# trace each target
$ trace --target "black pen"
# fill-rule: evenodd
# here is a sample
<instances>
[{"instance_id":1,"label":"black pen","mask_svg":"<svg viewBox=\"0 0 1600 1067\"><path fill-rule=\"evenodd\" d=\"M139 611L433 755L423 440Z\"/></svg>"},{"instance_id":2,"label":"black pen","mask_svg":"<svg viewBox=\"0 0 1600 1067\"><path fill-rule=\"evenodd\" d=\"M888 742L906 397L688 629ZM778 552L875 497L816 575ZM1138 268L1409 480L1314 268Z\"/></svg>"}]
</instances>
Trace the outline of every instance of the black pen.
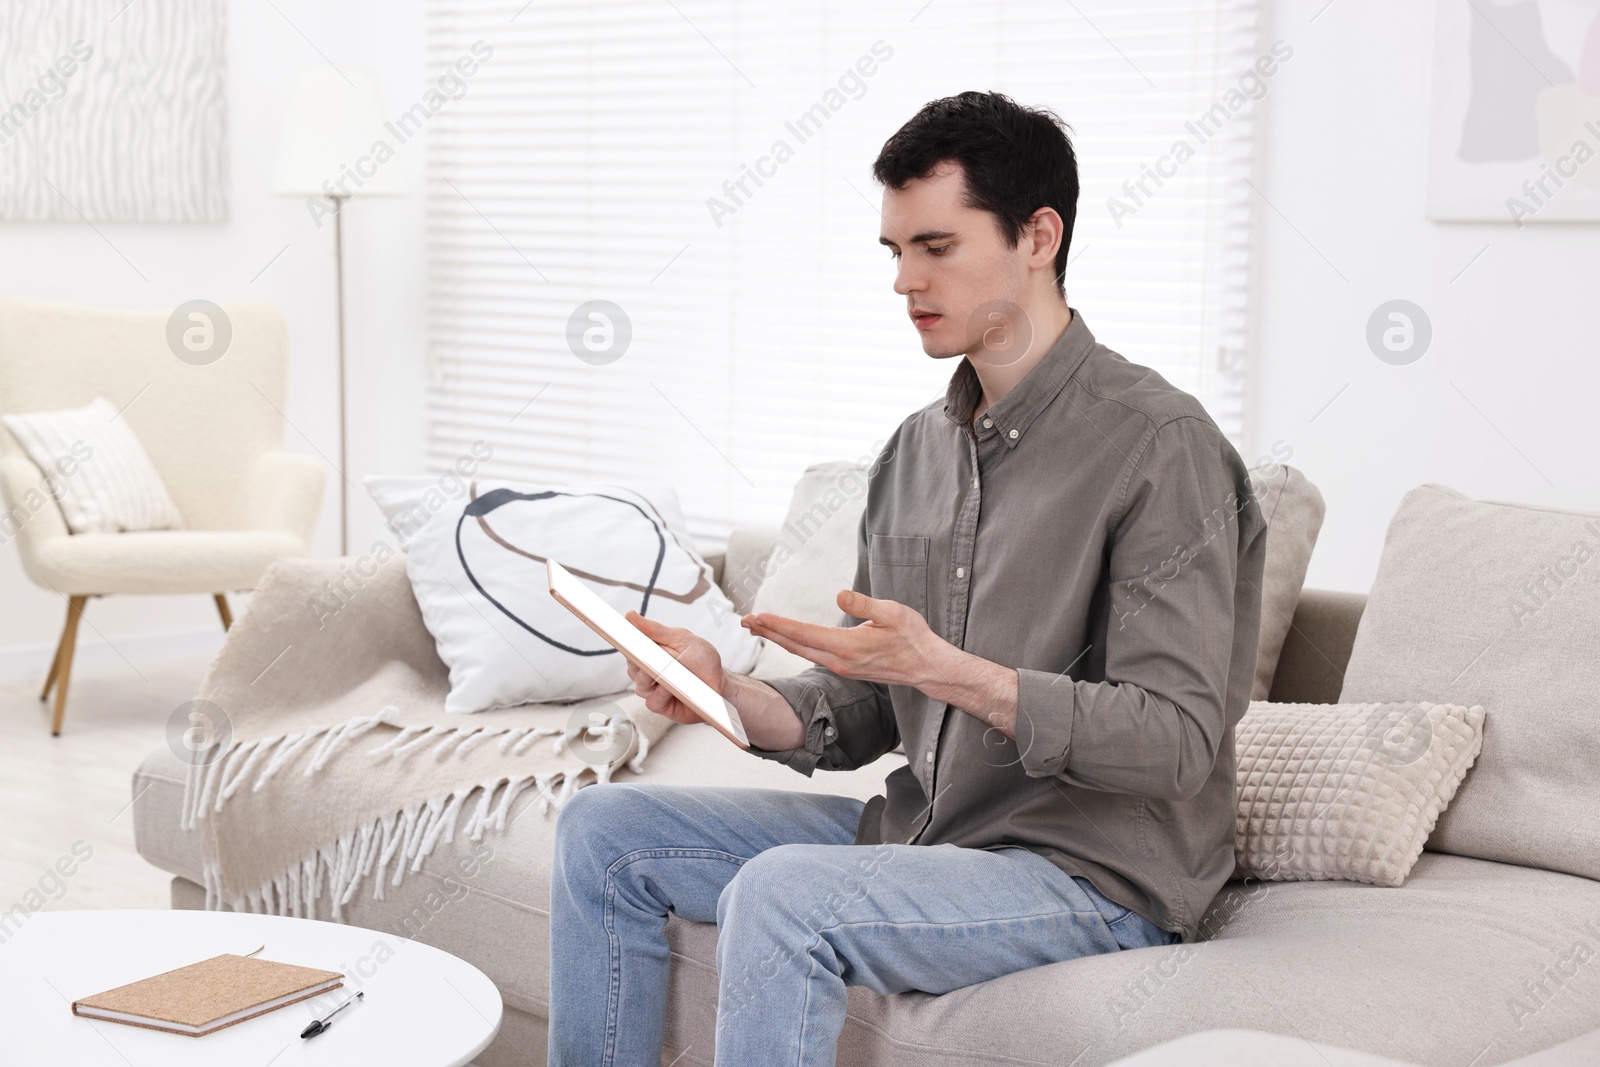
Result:
<instances>
[{"instance_id":1,"label":"black pen","mask_svg":"<svg viewBox=\"0 0 1600 1067\"><path fill-rule=\"evenodd\" d=\"M303 1030L300 1036L304 1038L313 1037L330 1027L332 1018L351 1004L364 997L364 990L355 994L337 1007L325 1017L314 1021Z\"/></svg>"}]
</instances>

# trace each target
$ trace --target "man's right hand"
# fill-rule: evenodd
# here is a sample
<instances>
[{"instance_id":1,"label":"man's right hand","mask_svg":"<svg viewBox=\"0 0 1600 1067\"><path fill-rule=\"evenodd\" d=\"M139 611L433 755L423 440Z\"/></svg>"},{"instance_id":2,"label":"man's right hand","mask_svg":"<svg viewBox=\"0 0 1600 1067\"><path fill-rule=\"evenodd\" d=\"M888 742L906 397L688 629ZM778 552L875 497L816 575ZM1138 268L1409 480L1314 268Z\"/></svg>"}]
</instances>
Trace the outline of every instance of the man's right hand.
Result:
<instances>
[{"instance_id":1,"label":"man's right hand","mask_svg":"<svg viewBox=\"0 0 1600 1067\"><path fill-rule=\"evenodd\" d=\"M710 642L687 629L668 626L629 610L625 615L627 619L719 694L724 693L727 679L718 651ZM643 697L647 708L676 722L688 724L704 721L696 712L648 674L630 661L627 666L627 673L636 693Z\"/></svg>"}]
</instances>

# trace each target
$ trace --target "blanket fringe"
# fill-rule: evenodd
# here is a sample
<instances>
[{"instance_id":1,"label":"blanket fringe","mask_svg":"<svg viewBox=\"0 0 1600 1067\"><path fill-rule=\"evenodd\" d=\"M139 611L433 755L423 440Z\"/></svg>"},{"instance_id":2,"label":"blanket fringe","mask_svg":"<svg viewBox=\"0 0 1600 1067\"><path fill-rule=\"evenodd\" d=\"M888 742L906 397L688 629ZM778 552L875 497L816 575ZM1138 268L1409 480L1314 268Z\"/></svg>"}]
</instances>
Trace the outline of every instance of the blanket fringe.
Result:
<instances>
[{"instance_id":1,"label":"blanket fringe","mask_svg":"<svg viewBox=\"0 0 1600 1067\"><path fill-rule=\"evenodd\" d=\"M312 745L316 746L303 774L313 776L352 743L380 725L392 725L400 709L390 704L374 715L357 717L341 724L319 727L278 737L253 740L225 748L214 746L188 765L180 822L183 830L194 830L207 811L220 811L223 804L246 786L255 793ZM401 758L431 744L437 759L463 755L488 740L499 738L499 752L519 756L541 738L554 737L559 755L565 731L552 727L502 727L486 726L409 726L399 730L395 737L368 751L372 757ZM609 741L619 727L612 723L588 729L595 741ZM641 750L629 763L631 770L639 771L646 746L641 743Z\"/></svg>"},{"instance_id":2,"label":"blanket fringe","mask_svg":"<svg viewBox=\"0 0 1600 1067\"><path fill-rule=\"evenodd\" d=\"M302 856L276 876L242 892L228 894L219 862L208 857L201 866L206 908L310 918L325 915L338 922L362 885L370 885L373 900L385 900L385 890L400 887L407 871L419 872L440 843L452 844L458 831L476 843L488 831L504 832L514 803L528 789L537 792L531 805L547 816L562 807L586 781L608 783L613 775L609 762L533 775L502 775L355 825L331 844ZM374 714L334 725L212 749L187 767L181 825L188 831L245 787L257 791L314 744L304 775L313 776L355 741L380 725L392 725L400 710L391 704ZM564 729L549 727L407 726L367 753L373 759L405 759L430 746L435 760L461 755L494 738L500 753L518 756L542 739L553 738L554 753L561 754L571 741ZM632 726L625 718L587 727L586 741L604 745ZM638 748L626 765L639 773L649 750L648 737L637 730Z\"/></svg>"},{"instance_id":3,"label":"blanket fringe","mask_svg":"<svg viewBox=\"0 0 1600 1067\"><path fill-rule=\"evenodd\" d=\"M544 815L561 808L593 770L598 783L607 769L603 766L535 775L504 776L381 816L354 827L330 845L297 859L278 875L231 898L225 891L220 866L213 860L202 864L206 908L344 922L345 911L363 884L370 884L373 900L385 900L385 890L402 886L407 871L419 872L440 843L451 844L458 832L478 842L488 830L505 831L514 800L531 788L538 792L534 804ZM463 822L462 814L475 796L476 802Z\"/></svg>"}]
</instances>

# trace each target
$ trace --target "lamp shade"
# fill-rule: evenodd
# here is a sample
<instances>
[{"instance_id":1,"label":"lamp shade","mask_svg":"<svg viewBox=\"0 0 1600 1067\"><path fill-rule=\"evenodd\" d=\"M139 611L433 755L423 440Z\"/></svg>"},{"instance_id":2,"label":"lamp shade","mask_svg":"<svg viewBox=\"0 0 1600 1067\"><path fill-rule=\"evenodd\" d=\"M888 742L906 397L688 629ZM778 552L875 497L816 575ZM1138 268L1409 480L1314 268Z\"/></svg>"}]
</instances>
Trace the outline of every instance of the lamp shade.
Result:
<instances>
[{"instance_id":1,"label":"lamp shade","mask_svg":"<svg viewBox=\"0 0 1600 1067\"><path fill-rule=\"evenodd\" d=\"M396 137L389 131L377 75L371 69L333 68L332 64L298 69L294 74L280 143L272 192L279 196L404 196L408 190Z\"/></svg>"}]
</instances>

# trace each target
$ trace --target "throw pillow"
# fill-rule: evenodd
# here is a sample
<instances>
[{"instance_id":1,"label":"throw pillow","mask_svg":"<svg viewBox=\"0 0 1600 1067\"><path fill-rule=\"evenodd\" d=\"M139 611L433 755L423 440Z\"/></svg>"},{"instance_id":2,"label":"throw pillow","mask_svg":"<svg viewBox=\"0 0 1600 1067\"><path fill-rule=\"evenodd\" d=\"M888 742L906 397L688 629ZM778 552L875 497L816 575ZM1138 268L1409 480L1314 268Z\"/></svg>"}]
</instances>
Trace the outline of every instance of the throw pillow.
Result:
<instances>
[{"instance_id":1,"label":"throw pillow","mask_svg":"<svg viewBox=\"0 0 1600 1067\"><path fill-rule=\"evenodd\" d=\"M1596 802L1595 770L1600 767L1600 514L1473 499L1441 485L1424 485L1406 493L1388 527L1385 544L1346 668L1341 702L1430 698L1487 708L1492 718L1478 766L1428 842L1431 850L1600 878L1600 803Z\"/></svg>"},{"instance_id":2,"label":"throw pillow","mask_svg":"<svg viewBox=\"0 0 1600 1067\"><path fill-rule=\"evenodd\" d=\"M1425 841L1480 751L1485 708L1417 702L1345 704L1277 704L1253 701L1235 729L1237 791L1236 874L1281 881L1341 879L1387 886L1401 886L1423 848Z\"/></svg>"},{"instance_id":3,"label":"throw pillow","mask_svg":"<svg viewBox=\"0 0 1600 1067\"><path fill-rule=\"evenodd\" d=\"M759 647L713 579L713 570L694 548L671 488L638 489L615 485L533 485L481 479L460 482L456 494L430 478L368 478L367 487L406 544L408 573L418 605L451 679L446 711L462 713L534 702L588 699L630 689L623 657L549 595L544 561L553 556L620 612L631 609L666 624L693 630L716 646L727 669L744 673L753 666Z\"/></svg>"},{"instance_id":4,"label":"throw pillow","mask_svg":"<svg viewBox=\"0 0 1600 1067\"><path fill-rule=\"evenodd\" d=\"M0 419L35 465L44 473L49 494L55 498L71 534L108 533L183 528L182 518L159 475L130 425L106 399L97 397L85 407L46 412L0 415Z\"/></svg>"}]
</instances>

